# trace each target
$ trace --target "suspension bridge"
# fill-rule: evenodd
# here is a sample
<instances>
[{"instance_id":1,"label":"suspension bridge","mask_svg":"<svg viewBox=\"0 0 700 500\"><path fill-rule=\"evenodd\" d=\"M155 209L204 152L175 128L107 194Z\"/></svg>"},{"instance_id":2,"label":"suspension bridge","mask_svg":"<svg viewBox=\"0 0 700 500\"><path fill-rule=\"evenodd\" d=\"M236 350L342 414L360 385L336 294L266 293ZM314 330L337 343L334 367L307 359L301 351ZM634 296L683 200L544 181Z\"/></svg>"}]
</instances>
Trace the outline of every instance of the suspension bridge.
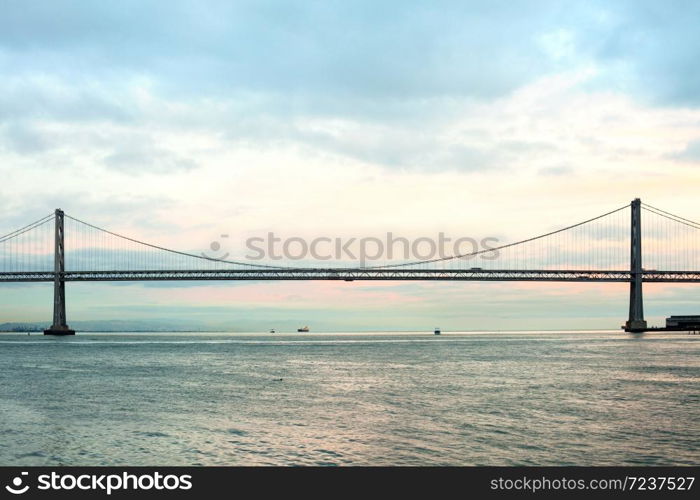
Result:
<instances>
[{"instance_id":1,"label":"suspension bridge","mask_svg":"<svg viewBox=\"0 0 700 500\"><path fill-rule=\"evenodd\" d=\"M629 314L624 329L630 332L642 332L648 330L643 311L643 283L700 283L700 223L643 203L637 198L630 203L600 215L529 238L492 248L432 259L359 266L342 265L319 267L314 263L286 265L275 262L255 263L213 258L193 251L179 251L119 234L71 216L60 209L30 224L0 237L0 282L52 282L54 287L53 325L43 333L53 335L68 335L76 333L67 324L65 282L88 281L221 280L342 280L347 281L380 280L596 282L629 282Z\"/></svg>"}]
</instances>

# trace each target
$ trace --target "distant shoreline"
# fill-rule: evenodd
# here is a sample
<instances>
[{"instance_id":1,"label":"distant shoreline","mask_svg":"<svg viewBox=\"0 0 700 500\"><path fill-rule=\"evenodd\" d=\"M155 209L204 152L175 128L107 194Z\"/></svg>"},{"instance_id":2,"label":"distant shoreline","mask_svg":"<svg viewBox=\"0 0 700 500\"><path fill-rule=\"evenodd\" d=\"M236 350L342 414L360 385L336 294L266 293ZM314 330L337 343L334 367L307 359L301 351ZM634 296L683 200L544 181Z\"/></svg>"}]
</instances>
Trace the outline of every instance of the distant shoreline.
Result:
<instances>
[{"instance_id":1,"label":"distant shoreline","mask_svg":"<svg viewBox=\"0 0 700 500\"><path fill-rule=\"evenodd\" d=\"M288 334L310 335L319 334L346 334L355 333L359 334L404 333L433 333L431 329L421 330L321 330L306 332L298 332L293 330L271 333L267 331L244 331L222 330L137 330L128 329L108 330L85 330L75 329L76 333L94 333L107 334L112 333L116 334L123 333L163 333L167 334L180 333L212 333L273 335ZM469 330L442 330L442 333L547 333L605 332L618 331L620 330L613 328L603 328L601 329L544 329L522 330L485 330L481 329ZM33 330L10 330L0 329L0 333L39 333L43 334L44 328Z\"/></svg>"}]
</instances>

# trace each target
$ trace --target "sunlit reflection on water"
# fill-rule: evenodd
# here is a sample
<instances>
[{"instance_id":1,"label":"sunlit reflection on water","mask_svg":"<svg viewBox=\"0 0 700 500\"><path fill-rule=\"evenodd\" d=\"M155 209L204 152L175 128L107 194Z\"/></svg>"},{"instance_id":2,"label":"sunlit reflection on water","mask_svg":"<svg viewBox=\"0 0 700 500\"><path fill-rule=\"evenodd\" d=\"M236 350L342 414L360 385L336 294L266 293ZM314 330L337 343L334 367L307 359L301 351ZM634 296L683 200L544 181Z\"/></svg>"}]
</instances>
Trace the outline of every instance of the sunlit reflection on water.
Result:
<instances>
[{"instance_id":1,"label":"sunlit reflection on water","mask_svg":"<svg viewBox=\"0 0 700 500\"><path fill-rule=\"evenodd\" d=\"M700 338L681 334L632 338L618 332L443 333L439 338L429 333L393 334L80 334L73 339L0 334L0 464L5 465L169 465L192 464L221 465L292 464L325 465L436 465L440 464L539 465L697 464L700 458Z\"/></svg>"}]
</instances>

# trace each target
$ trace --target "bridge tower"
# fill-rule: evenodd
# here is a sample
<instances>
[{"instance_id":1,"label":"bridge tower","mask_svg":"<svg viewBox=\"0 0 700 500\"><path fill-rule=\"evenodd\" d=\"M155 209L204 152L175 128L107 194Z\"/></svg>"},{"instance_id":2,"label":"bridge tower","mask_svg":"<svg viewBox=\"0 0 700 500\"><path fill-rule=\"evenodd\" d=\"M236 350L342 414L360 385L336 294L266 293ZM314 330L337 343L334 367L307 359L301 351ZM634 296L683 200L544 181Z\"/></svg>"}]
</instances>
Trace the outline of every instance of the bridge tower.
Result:
<instances>
[{"instance_id":1,"label":"bridge tower","mask_svg":"<svg viewBox=\"0 0 700 500\"><path fill-rule=\"evenodd\" d=\"M46 335L74 335L75 331L69 328L66 322L65 293L65 287L64 274L65 270L64 247L64 212L60 209L56 209L55 214L55 243L54 276L54 292L53 323L51 327L43 332Z\"/></svg>"},{"instance_id":2,"label":"bridge tower","mask_svg":"<svg viewBox=\"0 0 700 500\"><path fill-rule=\"evenodd\" d=\"M647 330L647 324L644 319L643 306L642 283L643 274L642 263L642 246L641 223L641 202L638 197L631 202L631 234L630 273L630 288L629 317L625 327L625 331L632 332L641 332Z\"/></svg>"}]
</instances>

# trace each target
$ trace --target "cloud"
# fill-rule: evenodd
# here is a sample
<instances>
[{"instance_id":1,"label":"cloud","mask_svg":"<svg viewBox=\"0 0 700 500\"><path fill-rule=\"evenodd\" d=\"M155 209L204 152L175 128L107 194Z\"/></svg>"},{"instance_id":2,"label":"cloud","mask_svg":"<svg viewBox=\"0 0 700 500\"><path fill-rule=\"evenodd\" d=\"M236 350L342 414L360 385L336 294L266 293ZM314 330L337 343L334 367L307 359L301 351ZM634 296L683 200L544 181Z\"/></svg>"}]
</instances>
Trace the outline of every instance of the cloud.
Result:
<instances>
[{"instance_id":1,"label":"cloud","mask_svg":"<svg viewBox=\"0 0 700 500\"><path fill-rule=\"evenodd\" d=\"M700 162L700 140L695 140L687 143L684 149L677 153L668 155L669 158L685 162L696 163Z\"/></svg>"},{"instance_id":2,"label":"cloud","mask_svg":"<svg viewBox=\"0 0 700 500\"><path fill-rule=\"evenodd\" d=\"M562 176L569 175L574 173L574 169L569 166L556 166L552 167L547 167L539 169L539 175L548 176Z\"/></svg>"},{"instance_id":3,"label":"cloud","mask_svg":"<svg viewBox=\"0 0 700 500\"><path fill-rule=\"evenodd\" d=\"M0 41L11 53L33 57L39 64L52 66L52 73L65 75L77 70L103 76L121 72L157 75L159 86L169 92L207 94L244 88L307 95L330 91L343 95L412 96L440 93L482 96L501 96L536 75L544 65L532 36L545 21L525 5L444 3L439 6L413 1L378 5L374 2L235 2L211 2L205 7L189 1L172 2L165 11L157 3L121 1L119 5L97 6L89 2L59 1L47 5L41 1L6 5L0 25ZM517 45L504 44L499 28L505 24L522 41Z\"/></svg>"},{"instance_id":4,"label":"cloud","mask_svg":"<svg viewBox=\"0 0 700 500\"><path fill-rule=\"evenodd\" d=\"M159 148L146 139L141 138L131 143L127 143L117 146L113 152L103 158L103 162L107 167L132 174L136 174L146 171L159 173L159 172L172 174L184 170L190 170L196 167L196 162L191 159L182 157L166 150Z\"/></svg>"},{"instance_id":5,"label":"cloud","mask_svg":"<svg viewBox=\"0 0 700 500\"><path fill-rule=\"evenodd\" d=\"M44 108L49 114L126 119L132 114L128 101L120 100L120 91L135 81L147 82L157 94L171 100L186 101L207 96L215 100L255 92L283 106L282 113L294 115L376 115L391 111L392 102L412 102L439 97L490 99L501 98L545 75L594 64L601 70L598 80L588 84L627 89L666 104L698 105L698 50L700 39L694 21L700 13L700 6L692 2L592 2L573 6L551 1L519 2L386 2L379 6L374 2L209 2L206 7L191 1L172 1L166 11L159 3L128 1L99 6L89 1L6 2L0 22L0 68L6 69L12 90L0 109L7 113L19 108L25 112Z\"/></svg>"},{"instance_id":6,"label":"cloud","mask_svg":"<svg viewBox=\"0 0 700 500\"><path fill-rule=\"evenodd\" d=\"M507 169L520 152L507 129L500 140L450 136L452 124L471 115L482 117L480 106L492 106L550 77L594 70L573 84L582 91L616 88L664 104L693 104L697 32L690 20L697 7L687 3L619 2L564 6L556 2L443 2L438 5L417 1L391 3L361 2L210 2L206 8L190 1L175 1L165 11L157 3L125 1L111 6L78 1L7 3L0 23L0 67L7 76L0 84L0 121L5 124L0 141L18 155L42 153L67 145L84 145L104 165L126 171L168 172L195 168L193 157L159 143L152 147L133 145L125 130L141 129L155 141L157 131L194 130L231 140L231 147L304 146L372 164L429 171ZM485 127L475 121L473 131L482 135ZM544 175L558 165L541 165ZM542 153L553 146L539 141Z\"/></svg>"},{"instance_id":7,"label":"cloud","mask_svg":"<svg viewBox=\"0 0 700 500\"><path fill-rule=\"evenodd\" d=\"M134 87L130 78L124 80L108 78L103 78L87 67L83 73L78 67L71 71L63 71L53 72L44 65L45 61L41 58L35 59L30 63L23 60L26 55L19 52L9 52L0 45L0 67L3 71L3 78L0 84L0 122L38 120L56 122L93 122L107 121L115 123L125 123L133 118ZM70 53L65 53L60 57L71 58Z\"/></svg>"},{"instance_id":8,"label":"cloud","mask_svg":"<svg viewBox=\"0 0 700 500\"><path fill-rule=\"evenodd\" d=\"M601 80L646 97L649 101L664 105L687 106L700 106L700 70L696 62L700 57L700 33L697 29L697 20L700 16L700 3L682 0L660 3L652 0L611 3L604 11L608 28L596 44L595 57L608 68Z\"/></svg>"},{"instance_id":9,"label":"cloud","mask_svg":"<svg viewBox=\"0 0 700 500\"><path fill-rule=\"evenodd\" d=\"M22 155L30 155L43 152L53 147L53 143L45 134L38 130L35 126L20 122L15 122L4 126L0 135L0 144L6 149Z\"/></svg>"}]
</instances>

